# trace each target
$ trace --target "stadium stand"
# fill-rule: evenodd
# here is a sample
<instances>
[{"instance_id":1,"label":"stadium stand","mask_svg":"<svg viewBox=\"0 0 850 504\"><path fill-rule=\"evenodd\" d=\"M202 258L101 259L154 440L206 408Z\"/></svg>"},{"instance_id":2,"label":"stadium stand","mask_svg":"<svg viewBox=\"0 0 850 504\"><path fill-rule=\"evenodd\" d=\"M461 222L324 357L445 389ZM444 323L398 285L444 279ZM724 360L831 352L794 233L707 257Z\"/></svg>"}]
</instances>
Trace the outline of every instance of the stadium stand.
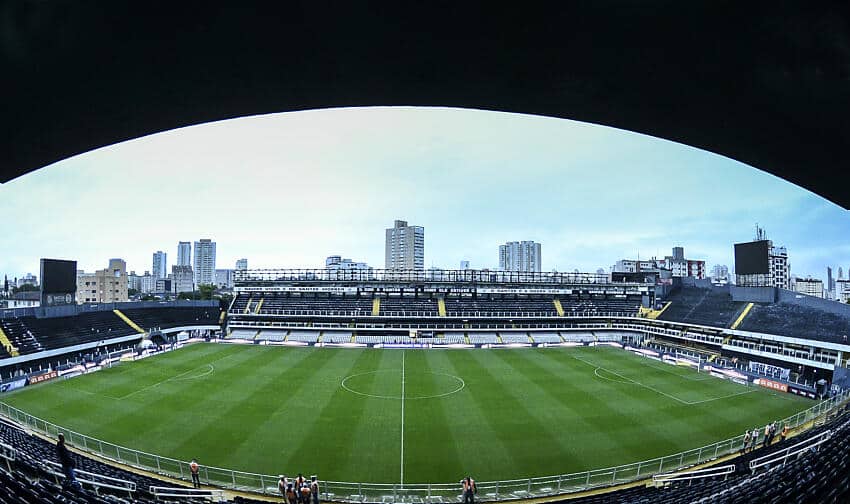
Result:
<instances>
[{"instance_id":1,"label":"stadium stand","mask_svg":"<svg viewBox=\"0 0 850 504\"><path fill-rule=\"evenodd\" d=\"M293 330L289 332L288 341L293 341L314 343L318 340L319 332L314 330L312 331L305 331ZM263 334L267 332L264 330Z\"/></svg>"},{"instance_id":2,"label":"stadium stand","mask_svg":"<svg viewBox=\"0 0 850 504\"><path fill-rule=\"evenodd\" d=\"M561 338L557 333L553 332L531 332L532 339L536 343L558 343L563 342Z\"/></svg>"},{"instance_id":3,"label":"stadium stand","mask_svg":"<svg viewBox=\"0 0 850 504\"><path fill-rule=\"evenodd\" d=\"M123 313L141 327L146 329L155 328L166 329L183 326L194 325L218 325L219 312L218 308L204 307L168 307L164 308L128 309L121 310Z\"/></svg>"},{"instance_id":4,"label":"stadium stand","mask_svg":"<svg viewBox=\"0 0 850 504\"><path fill-rule=\"evenodd\" d=\"M747 304L743 302L734 302L728 290L720 288L706 289L695 287L682 287L667 298L672 303L657 319L662 320L725 328L730 327Z\"/></svg>"},{"instance_id":5,"label":"stadium stand","mask_svg":"<svg viewBox=\"0 0 850 504\"><path fill-rule=\"evenodd\" d=\"M772 304L756 304L737 329L749 331L765 333L837 343L847 344L847 337L850 333L850 318L837 313L828 312L817 308L784 302Z\"/></svg>"},{"instance_id":6,"label":"stadium stand","mask_svg":"<svg viewBox=\"0 0 850 504\"><path fill-rule=\"evenodd\" d=\"M845 503L850 495L850 416L845 405L845 414L839 416L829 423L782 442L775 442L770 447L757 449L734 459L735 473L721 477L689 480L662 487L638 487L576 499L569 502L581 504L626 503L718 503L733 502L738 503L761 502L777 503L794 502ZM830 430L832 434L828 441L818 447L806 450L784 460L778 459L787 447L812 439ZM750 463L757 459L769 458L772 453L778 458L765 469L750 470Z\"/></svg>"},{"instance_id":7,"label":"stadium stand","mask_svg":"<svg viewBox=\"0 0 850 504\"><path fill-rule=\"evenodd\" d=\"M23 321L23 319L17 318L8 318L4 319L0 319L0 325L13 346L18 349L18 353L22 355L38 352L43 349L42 345L37 341Z\"/></svg>"},{"instance_id":8,"label":"stadium stand","mask_svg":"<svg viewBox=\"0 0 850 504\"><path fill-rule=\"evenodd\" d=\"M257 340L265 340L269 341L282 342L287 339L287 331L283 330L268 330L264 329L254 338ZM315 339L312 340L315 341Z\"/></svg>"},{"instance_id":9,"label":"stadium stand","mask_svg":"<svg viewBox=\"0 0 850 504\"><path fill-rule=\"evenodd\" d=\"M481 332L472 332L468 334L469 343L474 344L491 344L498 343L497 333Z\"/></svg>"},{"instance_id":10,"label":"stadium stand","mask_svg":"<svg viewBox=\"0 0 850 504\"><path fill-rule=\"evenodd\" d=\"M351 342L352 333L343 331L327 331L322 334L321 338L323 342L328 343L346 343Z\"/></svg>"},{"instance_id":11,"label":"stadium stand","mask_svg":"<svg viewBox=\"0 0 850 504\"><path fill-rule=\"evenodd\" d=\"M254 329L233 329L228 336L228 338L239 339L253 339L257 334L258 330Z\"/></svg>"},{"instance_id":12,"label":"stadium stand","mask_svg":"<svg viewBox=\"0 0 850 504\"><path fill-rule=\"evenodd\" d=\"M500 332L499 335L501 339L502 343L508 344L513 343L530 343L527 333L523 333L519 334L511 333Z\"/></svg>"},{"instance_id":13,"label":"stadium stand","mask_svg":"<svg viewBox=\"0 0 850 504\"><path fill-rule=\"evenodd\" d=\"M356 335L356 343L375 344L403 344L413 343L413 340L408 336L389 336L367 335Z\"/></svg>"},{"instance_id":14,"label":"stadium stand","mask_svg":"<svg viewBox=\"0 0 850 504\"><path fill-rule=\"evenodd\" d=\"M137 334L137 330L131 327L112 311L81 312L75 316L39 318L32 316L0 319L0 325L12 344L17 348L20 354L30 354L46 350L59 349L78 344L93 342ZM209 307L203 308L168 307L160 308L129 309L123 312L141 327L166 329L176 327L202 324L207 325L218 325L218 309Z\"/></svg>"}]
</instances>

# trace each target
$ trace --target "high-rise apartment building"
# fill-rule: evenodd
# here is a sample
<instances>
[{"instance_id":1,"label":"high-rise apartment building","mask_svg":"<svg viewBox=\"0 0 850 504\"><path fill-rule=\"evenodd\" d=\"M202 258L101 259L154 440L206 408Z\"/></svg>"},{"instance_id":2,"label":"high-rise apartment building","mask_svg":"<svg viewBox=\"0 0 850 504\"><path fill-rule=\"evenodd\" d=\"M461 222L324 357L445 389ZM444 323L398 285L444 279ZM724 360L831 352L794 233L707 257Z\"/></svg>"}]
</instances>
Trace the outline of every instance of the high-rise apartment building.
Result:
<instances>
[{"instance_id":1,"label":"high-rise apartment building","mask_svg":"<svg viewBox=\"0 0 850 504\"><path fill-rule=\"evenodd\" d=\"M533 241L522 241L520 242L509 242L499 246L499 268L504 271L537 272L542 271L541 244Z\"/></svg>"},{"instance_id":2,"label":"high-rise apartment building","mask_svg":"<svg viewBox=\"0 0 850 504\"><path fill-rule=\"evenodd\" d=\"M167 263L166 252L158 251L153 253L152 274L154 278L159 279L163 279L167 277Z\"/></svg>"},{"instance_id":3,"label":"high-rise apartment building","mask_svg":"<svg viewBox=\"0 0 850 504\"><path fill-rule=\"evenodd\" d=\"M385 238L385 268L396 270L424 270L424 226L408 226L407 221L395 220L393 228L386 229Z\"/></svg>"},{"instance_id":4,"label":"high-rise apartment building","mask_svg":"<svg viewBox=\"0 0 850 504\"><path fill-rule=\"evenodd\" d=\"M194 258L193 269L195 277L195 284L200 285L205 284L209 285L215 283L216 247L216 243L208 239L203 239L194 242Z\"/></svg>"},{"instance_id":5,"label":"high-rise apartment building","mask_svg":"<svg viewBox=\"0 0 850 504\"><path fill-rule=\"evenodd\" d=\"M238 270L247 270L248 268L248 261L245 257L236 261L235 269Z\"/></svg>"},{"instance_id":6,"label":"high-rise apartment building","mask_svg":"<svg viewBox=\"0 0 850 504\"><path fill-rule=\"evenodd\" d=\"M190 242L178 242L177 266L192 266L191 244Z\"/></svg>"},{"instance_id":7,"label":"high-rise apartment building","mask_svg":"<svg viewBox=\"0 0 850 504\"><path fill-rule=\"evenodd\" d=\"M794 291L811 296L822 298L824 297L824 286L822 280L810 278L797 278L794 287Z\"/></svg>"},{"instance_id":8,"label":"high-rise apartment building","mask_svg":"<svg viewBox=\"0 0 850 504\"><path fill-rule=\"evenodd\" d=\"M180 266L176 265L172 267L172 291L178 294L182 292L193 292L194 288L194 274L191 266Z\"/></svg>"},{"instance_id":9,"label":"high-rise apartment building","mask_svg":"<svg viewBox=\"0 0 850 504\"><path fill-rule=\"evenodd\" d=\"M88 302L101 303L124 302L128 301L128 280L126 268L126 262L121 259L110 259L108 268L91 273L86 273L78 270L77 277L77 290L76 294L78 303L84 303Z\"/></svg>"}]
</instances>

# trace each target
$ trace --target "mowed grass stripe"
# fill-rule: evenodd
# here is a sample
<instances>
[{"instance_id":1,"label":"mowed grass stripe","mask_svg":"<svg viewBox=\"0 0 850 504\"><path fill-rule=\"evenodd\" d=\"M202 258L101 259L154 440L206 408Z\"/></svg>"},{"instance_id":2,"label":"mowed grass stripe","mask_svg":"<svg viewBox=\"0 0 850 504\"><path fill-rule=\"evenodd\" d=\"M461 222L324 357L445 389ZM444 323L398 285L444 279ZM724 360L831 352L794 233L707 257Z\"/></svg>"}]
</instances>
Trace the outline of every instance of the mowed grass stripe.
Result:
<instances>
[{"instance_id":1,"label":"mowed grass stripe","mask_svg":"<svg viewBox=\"0 0 850 504\"><path fill-rule=\"evenodd\" d=\"M556 433L557 425L553 425L549 416L539 406L541 397L535 391L521 386L525 384L521 377L513 376L498 368L496 361L490 358L488 352L460 352L451 354L456 368L463 368L462 362L474 368L477 377L470 391L473 401L484 411L484 415L499 441L506 447L510 457L510 461L502 461L502 468L506 462L518 467L524 467L536 474L542 464L550 462L553 453L559 453L564 447L564 440ZM493 461L483 477L490 478L499 472L499 461ZM534 432L534 442L530 443L529 432Z\"/></svg>"},{"instance_id":2,"label":"mowed grass stripe","mask_svg":"<svg viewBox=\"0 0 850 504\"><path fill-rule=\"evenodd\" d=\"M647 431L643 428L643 420L656 411L656 405L652 402L635 400L627 389L616 383L595 380L586 368L573 360L555 359L558 355L563 357L564 351L559 349L511 352L512 359L519 361L516 365L518 372L523 372L538 386L547 393L549 402L558 405L559 415L562 419L559 424L572 441L570 452L564 455L562 465L549 469L558 472L558 468L577 468L589 469L602 467L613 458L640 460L645 452L646 443L650 442L662 450L675 450L678 446L661 436L647 437Z\"/></svg>"},{"instance_id":3,"label":"mowed grass stripe","mask_svg":"<svg viewBox=\"0 0 850 504\"><path fill-rule=\"evenodd\" d=\"M271 355L265 359L253 359L244 367L231 371L241 373L251 370L251 386L235 389L228 398L228 403L205 413L204 424L174 448L176 453L187 459L193 457L192 452L203 446L205 452L213 454L207 464L252 472L270 470L268 462L274 460L283 449L285 437L269 436L260 446L246 442L258 426L282 407L279 398L289 393L293 397L303 382L289 383L289 374L318 372L335 356L319 351L302 352L263 352ZM232 376L233 381L239 383L238 376ZM286 362L294 357L294 361ZM180 409L175 403L174 408Z\"/></svg>"},{"instance_id":4,"label":"mowed grass stripe","mask_svg":"<svg viewBox=\"0 0 850 504\"><path fill-rule=\"evenodd\" d=\"M465 458L477 455L481 452L463 453L448 415L450 409L463 408L469 399L465 388L450 395L459 385L441 373L454 374L445 352L441 351L416 350L406 352L406 360L407 396L412 397L442 396L423 399L406 400L405 411L405 473L407 482L425 482L440 481L439 477L445 474L461 474L467 468Z\"/></svg>"},{"instance_id":5,"label":"mowed grass stripe","mask_svg":"<svg viewBox=\"0 0 850 504\"><path fill-rule=\"evenodd\" d=\"M348 361L336 368L334 382L320 395L310 394L302 404L306 408L293 418L303 422L304 429L290 439L290 456L286 458L290 472L307 471L317 467L327 467L328 458L333 459L332 472L322 477L344 479L357 476L386 479L392 476L391 452L397 450L398 443L392 441L393 431L397 431L398 417L390 413L382 420L376 420L375 428L364 431L360 426L370 424L374 418L370 409L382 408L391 410L395 401L354 395L338 385L342 379L353 374L365 372L357 382L357 387L370 392L376 391L375 381L388 378L395 373L369 373L369 371L391 369L396 365L391 355L359 350L350 355L340 351L340 357ZM382 453L389 458L375 467L364 467L359 455L368 450L374 450Z\"/></svg>"}]
</instances>

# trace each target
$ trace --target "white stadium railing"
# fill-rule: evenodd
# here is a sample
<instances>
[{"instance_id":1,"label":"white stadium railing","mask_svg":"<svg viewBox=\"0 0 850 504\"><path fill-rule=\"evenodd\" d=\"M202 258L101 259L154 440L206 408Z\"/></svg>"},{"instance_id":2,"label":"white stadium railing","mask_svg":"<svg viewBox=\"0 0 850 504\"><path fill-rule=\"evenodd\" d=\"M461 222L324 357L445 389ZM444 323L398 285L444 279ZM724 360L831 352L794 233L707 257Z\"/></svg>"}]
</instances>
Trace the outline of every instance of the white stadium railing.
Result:
<instances>
[{"instance_id":1,"label":"white stadium railing","mask_svg":"<svg viewBox=\"0 0 850 504\"><path fill-rule=\"evenodd\" d=\"M178 498L205 499L214 502L226 502L226 496L224 490L206 489L196 489L181 487L172 487L150 486L149 491L157 501L160 497L167 498Z\"/></svg>"},{"instance_id":2,"label":"white stadium railing","mask_svg":"<svg viewBox=\"0 0 850 504\"><path fill-rule=\"evenodd\" d=\"M7 465L7 469L11 472L11 467L10 463L15 461L17 457L17 450L13 447L4 443L0 442L0 458L4 459Z\"/></svg>"},{"instance_id":3,"label":"white stadium railing","mask_svg":"<svg viewBox=\"0 0 850 504\"><path fill-rule=\"evenodd\" d=\"M720 476L724 476L724 478L730 474L735 472L735 464L721 466L692 471L687 471L655 475L651 478L655 486L663 486L675 481L689 481Z\"/></svg>"},{"instance_id":4,"label":"white stadium railing","mask_svg":"<svg viewBox=\"0 0 850 504\"><path fill-rule=\"evenodd\" d=\"M106 488L119 491L126 491L131 496L136 490L136 486L135 482L124 480L103 475L82 470L75 469L76 480L80 483L94 486L96 494L100 488ZM41 460L41 467L49 474L53 475L58 483L60 478L64 479L66 477L62 469L61 464L48 460Z\"/></svg>"},{"instance_id":5,"label":"white stadium railing","mask_svg":"<svg viewBox=\"0 0 850 504\"><path fill-rule=\"evenodd\" d=\"M730 439L675 454L609 468L559 475L477 483L480 501L494 501L557 495L646 479L658 474L676 471L742 451L745 437L741 435ZM84 435L57 425L0 402L0 415L45 436L55 439L60 431L65 433L66 442L81 450L118 463L169 477L186 480L190 478L189 462L133 450ZM460 483L393 484L321 481L322 499L349 502L418 502L457 501L460 495ZM206 466L201 468L201 480L206 484L223 488L270 495L276 493L277 476L258 474ZM782 420L778 423L794 428L815 420L844 404L850 395L844 392L837 396L817 403L813 407Z\"/></svg>"}]
</instances>

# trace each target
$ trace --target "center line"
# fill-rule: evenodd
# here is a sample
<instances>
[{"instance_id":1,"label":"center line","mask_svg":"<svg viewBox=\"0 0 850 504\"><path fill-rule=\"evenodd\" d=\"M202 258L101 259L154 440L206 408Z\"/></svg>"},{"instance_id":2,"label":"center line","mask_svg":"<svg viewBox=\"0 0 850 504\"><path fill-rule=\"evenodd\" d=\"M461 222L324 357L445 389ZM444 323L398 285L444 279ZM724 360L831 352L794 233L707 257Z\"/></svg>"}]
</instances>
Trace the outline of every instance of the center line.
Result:
<instances>
[{"instance_id":1,"label":"center line","mask_svg":"<svg viewBox=\"0 0 850 504\"><path fill-rule=\"evenodd\" d=\"M400 482L403 486L404 476L404 409L405 387L405 367L404 363L405 355L404 349L402 355L402 360L401 401L401 438L400 461Z\"/></svg>"}]
</instances>

